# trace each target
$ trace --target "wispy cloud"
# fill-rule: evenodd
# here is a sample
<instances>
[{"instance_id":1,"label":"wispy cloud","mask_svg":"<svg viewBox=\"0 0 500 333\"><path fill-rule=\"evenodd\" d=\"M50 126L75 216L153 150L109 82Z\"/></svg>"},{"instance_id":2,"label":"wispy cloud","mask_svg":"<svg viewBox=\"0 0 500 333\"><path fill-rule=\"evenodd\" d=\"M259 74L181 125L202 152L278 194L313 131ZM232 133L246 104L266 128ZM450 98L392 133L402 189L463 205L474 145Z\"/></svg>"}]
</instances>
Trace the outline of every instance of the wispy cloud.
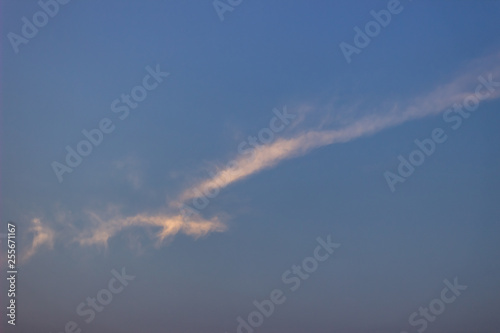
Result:
<instances>
[{"instance_id":1,"label":"wispy cloud","mask_svg":"<svg viewBox=\"0 0 500 333\"><path fill-rule=\"evenodd\" d=\"M31 222L32 224L28 231L34 234L31 246L25 251L21 261L26 261L34 255L38 251L40 247L44 246L52 249L54 245L54 241L55 235L54 231L48 226L43 224L39 218L34 218Z\"/></svg>"},{"instance_id":2,"label":"wispy cloud","mask_svg":"<svg viewBox=\"0 0 500 333\"><path fill-rule=\"evenodd\" d=\"M106 246L109 239L123 229L135 226L144 227L152 227L158 229L155 235L158 245L179 233L198 238L212 232L221 232L226 230L226 226L216 217L206 220L199 216L194 216L187 222L182 214L171 215L167 214L158 214L154 215L146 214L140 214L128 217L116 216L104 220L100 215L93 212L88 213L93 224L93 228L79 235L74 239L82 245L102 245Z\"/></svg>"},{"instance_id":3,"label":"wispy cloud","mask_svg":"<svg viewBox=\"0 0 500 333\"><path fill-rule=\"evenodd\" d=\"M124 176L126 181L136 190L140 189L143 184L143 179L142 181L143 176L141 170L142 165L141 161L137 158L132 156L129 156L121 160L114 162L114 168L113 172L115 172L121 176Z\"/></svg>"},{"instance_id":4,"label":"wispy cloud","mask_svg":"<svg viewBox=\"0 0 500 333\"><path fill-rule=\"evenodd\" d=\"M105 215L89 212L90 227L78 233L74 240L82 245L107 245L108 240L124 229L135 227L144 227L156 229L154 236L158 245L180 233L197 238L213 232L224 232L227 228L217 215L209 220L197 214L187 216L180 211L188 200L195 199L206 193L221 189L266 169L273 167L285 160L301 156L316 148L337 143L344 143L362 137L368 136L409 121L441 113L456 103L461 103L465 98L473 96L480 75L492 75L495 80L500 76L500 54L495 54L475 61L448 83L437 86L429 93L404 101L399 100L386 103L381 107L368 112L355 109L360 105L355 102L351 105L330 106L329 115L319 120L316 128L301 128L303 118L312 114L311 110L315 108L309 105L298 112L301 125L293 129L296 134L277 139L270 144L257 146L250 154L239 154L230 166L225 165L218 168L211 176L196 183L182 191L177 198L171 201L165 213L152 214L146 212L131 216L123 216L117 212ZM32 248L27 254L29 258L36 250L42 244L53 245L53 234L43 228L37 219L34 229L36 233ZM346 117L340 121L340 127L327 129L329 122L324 120L338 110L347 111ZM483 97L483 101L500 98L500 89L496 89Z\"/></svg>"},{"instance_id":5,"label":"wispy cloud","mask_svg":"<svg viewBox=\"0 0 500 333\"><path fill-rule=\"evenodd\" d=\"M290 138L279 139L271 144L257 147L252 155L240 155L232 166L221 168L211 177L202 181L187 189L181 194L178 201L171 204L178 207L188 200L199 197L203 193L209 193L215 189L220 189L265 169L270 168L285 160L303 155L316 148L337 143L347 142L357 138L374 134L385 129L399 125L406 122L431 115L439 114L454 104L462 102L468 97L474 97L475 88L478 84L478 76L485 73L485 65L489 65L487 73L495 78L500 77L500 58L498 54L476 62L464 73L447 84L439 86L433 91L423 96L418 97L405 103L400 101L394 102L388 111L378 111L347 123L343 128L332 130L306 130ZM500 89L496 89L482 100L490 100L500 97Z\"/></svg>"}]
</instances>

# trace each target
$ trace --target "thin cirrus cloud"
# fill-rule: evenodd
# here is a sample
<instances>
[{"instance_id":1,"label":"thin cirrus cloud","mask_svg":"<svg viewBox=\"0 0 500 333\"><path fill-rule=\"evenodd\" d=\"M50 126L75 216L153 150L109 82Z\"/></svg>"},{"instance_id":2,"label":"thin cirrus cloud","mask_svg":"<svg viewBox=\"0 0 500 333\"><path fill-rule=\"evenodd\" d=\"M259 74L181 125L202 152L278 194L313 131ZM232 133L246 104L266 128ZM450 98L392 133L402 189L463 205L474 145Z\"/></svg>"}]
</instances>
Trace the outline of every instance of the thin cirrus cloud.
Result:
<instances>
[{"instance_id":1,"label":"thin cirrus cloud","mask_svg":"<svg viewBox=\"0 0 500 333\"><path fill-rule=\"evenodd\" d=\"M478 84L478 76L482 75L496 78L500 76L499 53L473 62L467 71L447 84L438 87L428 94L414 99L401 108L401 103L393 103L390 111L383 114L370 114L346 124L343 128L332 130L309 130L289 138L282 138L269 145L262 145L255 148L251 155L240 155L231 166L221 168L211 177L185 190L174 205L180 206L187 201L201 196L202 193L211 193L267 168L271 168L284 160L304 155L313 149L332 144L347 142L354 139L376 133L384 129L396 126L408 121L440 113L456 103L462 103L468 97L475 97L475 88ZM483 100L491 100L500 97L500 88L492 92L488 92L488 96L483 97Z\"/></svg>"},{"instance_id":2,"label":"thin cirrus cloud","mask_svg":"<svg viewBox=\"0 0 500 333\"><path fill-rule=\"evenodd\" d=\"M88 214L95 225L94 228L77 236L75 240L82 245L107 245L108 240L123 229L135 226L152 227L159 229L155 236L157 241L157 245L161 245L162 242L171 238L177 234L182 233L197 238L204 236L212 232L221 232L226 230L226 226L216 217L209 220L204 219L200 216L193 216L188 222L182 214L168 215L170 214L138 214L133 216L125 217L119 216L108 219L104 219L93 211Z\"/></svg>"},{"instance_id":3,"label":"thin cirrus cloud","mask_svg":"<svg viewBox=\"0 0 500 333\"><path fill-rule=\"evenodd\" d=\"M24 262L28 260L42 247L47 247L52 249L54 245L55 234L53 230L48 226L43 224L39 218L35 218L31 220L32 225L29 230L34 235L31 246L29 248L23 255L20 261Z\"/></svg>"},{"instance_id":4,"label":"thin cirrus cloud","mask_svg":"<svg viewBox=\"0 0 500 333\"><path fill-rule=\"evenodd\" d=\"M240 154L231 165L218 168L212 176L193 185L181 192L177 199L172 201L167 208L167 213L143 213L127 217L116 214L106 219L93 212L89 213L91 224L88 230L80 231L74 240L81 245L107 245L109 239L124 229L134 227L146 227L158 229L155 236L158 245L180 233L197 238L213 232L224 232L228 227L216 216L208 220L196 214L187 217L179 208L206 193L212 193L266 169L273 167L285 160L304 155L316 148L337 143L344 143L354 139L374 134L385 129L413 120L441 113L456 103L462 103L468 97L474 96L479 76L487 78L491 75L494 80L500 76L500 52L474 61L469 66L447 84L440 85L427 94L405 101L394 101L382 112L375 110L352 119L347 116L342 121L342 127L332 130L322 130L314 129L304 130L290 137L277 139L273 143L256 147L251 154ZM42 244L53 245L53 234L37 220L33 245L28 253L30 257ZM500 97L500 89L488 92L484 87L482 100L492 100ZM338 110L348 110L355 114L357 109L343 106Z\"/></svg>"}]
</instances>

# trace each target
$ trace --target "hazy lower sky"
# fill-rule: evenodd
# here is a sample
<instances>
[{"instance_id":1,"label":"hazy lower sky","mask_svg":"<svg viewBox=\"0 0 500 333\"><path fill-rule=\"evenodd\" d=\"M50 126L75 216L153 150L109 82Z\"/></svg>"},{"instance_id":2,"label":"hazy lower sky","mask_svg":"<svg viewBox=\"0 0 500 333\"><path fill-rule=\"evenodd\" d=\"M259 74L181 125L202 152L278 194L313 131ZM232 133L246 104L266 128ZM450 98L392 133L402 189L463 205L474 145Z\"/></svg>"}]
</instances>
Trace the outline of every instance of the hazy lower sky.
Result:
<instances>
[{"instance_id":1,"label":"hazy lower sky","mask_svg":"<svg viewBox=\"0 0 500 333\"><path fill-rule=\"evenodd\" d=\"M310 332L380 333L397 332L492 333L500 326L499 250L500 192L500 36L498 32L500 1L249 1L245 0L195 1L107 1L57 0L25 1L2 0L0 169L2 237L10 220L16 225L16 325L8 324L9 284L2 281L2 324L5 332L112 332L239 333ZM7 276L7 238L1 238L3 275Z\"/></svg>"}]
</instances>

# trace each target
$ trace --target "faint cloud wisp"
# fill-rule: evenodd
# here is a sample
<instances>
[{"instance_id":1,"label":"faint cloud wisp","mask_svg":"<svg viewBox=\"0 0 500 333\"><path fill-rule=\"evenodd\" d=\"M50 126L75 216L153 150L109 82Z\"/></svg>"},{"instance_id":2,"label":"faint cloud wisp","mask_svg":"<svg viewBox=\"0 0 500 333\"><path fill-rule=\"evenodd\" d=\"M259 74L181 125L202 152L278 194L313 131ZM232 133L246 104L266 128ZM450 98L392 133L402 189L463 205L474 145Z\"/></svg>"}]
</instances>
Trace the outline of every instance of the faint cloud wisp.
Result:
<instances>
[{"instance_id":1,"label":"faint cloud wisp","mask_svg":"<svg viewBox=\"0 0 500 333\"><path fill-rule=\"evenodd\" d=\"M33 240L31 245L29 249L25 253L22 258L22 261L25 261L32 257L37 252L40 247L45 246L52 249L54 245L55 234L53 230L47 226L43 224L39 218L35 218L31 220L32 225L29 230L29 231L34 234Z\"/></svg>"}]
</instances>

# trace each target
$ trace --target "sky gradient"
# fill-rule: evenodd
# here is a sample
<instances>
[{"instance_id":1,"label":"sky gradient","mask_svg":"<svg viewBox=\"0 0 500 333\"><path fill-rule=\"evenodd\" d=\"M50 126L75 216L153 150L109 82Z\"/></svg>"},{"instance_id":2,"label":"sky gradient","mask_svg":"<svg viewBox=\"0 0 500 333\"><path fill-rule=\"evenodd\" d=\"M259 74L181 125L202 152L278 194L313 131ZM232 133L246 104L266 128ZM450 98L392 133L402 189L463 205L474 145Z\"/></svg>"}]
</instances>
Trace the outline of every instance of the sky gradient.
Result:
<instances>
[{"instance_id":1,"label":"sky gradient","mask_svg":"<svg viewBox=\"0 0 500 333\"><path fill-rule=\"evenodd\" d=\"M32 22L42 6L35 1L1 1L2 25L0 175L2 231L7 234L7 221L16 223L17 260L16 325L12 326L2 310L2 332L64 332L66 325L76 332L164 332L195 333L240 332L336 332L355 333L410 332L491 333L500 326L499 248L500 192L500 36L498 32L500 2L494 1L202 1L61 1L34 37L23 36L23 17ZM377 32L366 30L366 24L389 13ZM253 303L266 304L274 298L272 314L268 316ZM106 300L100 311L88 305L88 297ZM7 271L6 242L2 239L1 269ZM2 281L2 309L7 305L7 283ZM341 44L358 50L346 57ZM255 328L248 322L263 319Z\"/></svg>"}]
</instances>

